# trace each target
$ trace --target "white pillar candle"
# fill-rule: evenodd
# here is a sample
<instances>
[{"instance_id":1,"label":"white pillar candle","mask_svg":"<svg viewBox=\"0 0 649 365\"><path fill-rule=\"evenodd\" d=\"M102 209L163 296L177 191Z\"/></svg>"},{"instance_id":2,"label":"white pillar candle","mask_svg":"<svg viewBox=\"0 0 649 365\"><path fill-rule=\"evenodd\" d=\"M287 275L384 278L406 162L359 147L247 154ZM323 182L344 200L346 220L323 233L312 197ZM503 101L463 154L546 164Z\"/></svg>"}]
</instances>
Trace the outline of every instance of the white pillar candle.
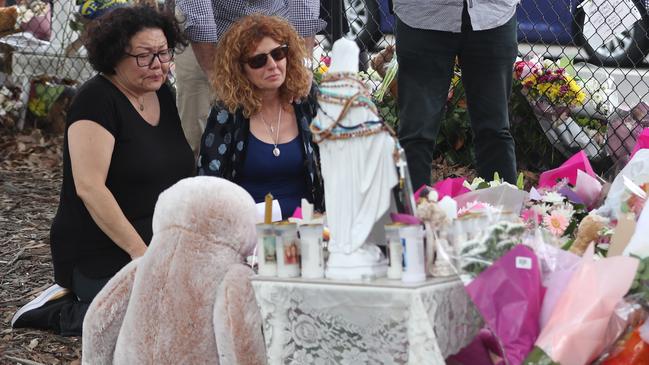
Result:
<instances>
[{"instance_id":1,"label":"white pillar candle","mask_svg":"<svg viewBox=\"0 0 649 365\"><path fill-rule=\"evenodd\" d=\"M401 279L403 270L403 249L399 232L399 228L402 224L389 224L385 226L389 264L387 275L388 279Z\"/></svg>"},{"instance_id":2,"label":"white pillar candle","mask_svg":"<svg viewBox=\"0 0 649 365\"><path fill-rule=\"evenodd\" d=\"M297 235L297 225L294 223L282 223L276 225L275 230L277 239L276 243L277 263L277 276L287 278L300 276L299 257L299 241Z\"/></svg>"},{"instance_id":3,"label":"white pillar candle","mask_svg":"<svg viewBox=\"0 0 649 365\"><path fill-rule=\"evenodd\" d=\"M424 259L424 231L420 225L405 225L399 229L399 231L403 248L404 266L402 281L408 283L420 282L425 281L426 277Z\"/></svg>"},{"instance_id":4,"label":"white pillar candle","mask_svg":"<svg viewBox=\"0 0 649 365\"><path fill-rule=\"evenodd\" d=\"M273 226L269 224L259 224L256 226L257 232L257 252L259 269L258 270L259 275L266 276L277 276L276 243L276 238Z\"/></svg>"},{"instance_id":5,"label":"white pillar candle","mask_svg":"<svg viewBox=\"0 0 649 365\"><path fill-rule=\"evenodd\" d=\"M307 278L320 278L324 277L324 262L322 241L323 229L323 225L319 224L306 224L299 227L300 238L301 266L302 277Z\"/></svg>"}]
</instances>

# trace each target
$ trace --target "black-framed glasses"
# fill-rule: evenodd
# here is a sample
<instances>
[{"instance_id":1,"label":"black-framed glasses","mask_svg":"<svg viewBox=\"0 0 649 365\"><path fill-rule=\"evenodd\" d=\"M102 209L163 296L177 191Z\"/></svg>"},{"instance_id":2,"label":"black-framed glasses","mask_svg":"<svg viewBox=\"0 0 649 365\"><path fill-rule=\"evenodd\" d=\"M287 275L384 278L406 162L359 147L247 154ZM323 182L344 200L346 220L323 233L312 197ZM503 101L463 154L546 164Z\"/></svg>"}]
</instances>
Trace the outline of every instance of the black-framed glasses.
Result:
<instances>
[{"instance_id":1,"label":"black-framed glasses","mask_svg":"<svg viewBox=\"0 0 649 365\"><path fill-rule=\"evenodd\" d=\"M174 49L166 49L160 51L156 53L144 53L135 55L127 53L124 53L129 56L136 58L136 62L139 67L150 67L153 63L156 56L161 63L167 63L173 60L174 54Z\"/></svg>"},{"instance_id":2,"label":"black-framed glasses","mask_svg":"<svg viewBox=\"0 0 649 365\"><path fill-rule=\"evenodd\" d=\"M288 45L280 45L269 52L265 53L258 54L241 62L248 64L249 67L253 69L258 69L265 66L267 63L269 54L273 59L275 61L279 61L287 57L288 53Z\"/></svg>"}]
</instances>

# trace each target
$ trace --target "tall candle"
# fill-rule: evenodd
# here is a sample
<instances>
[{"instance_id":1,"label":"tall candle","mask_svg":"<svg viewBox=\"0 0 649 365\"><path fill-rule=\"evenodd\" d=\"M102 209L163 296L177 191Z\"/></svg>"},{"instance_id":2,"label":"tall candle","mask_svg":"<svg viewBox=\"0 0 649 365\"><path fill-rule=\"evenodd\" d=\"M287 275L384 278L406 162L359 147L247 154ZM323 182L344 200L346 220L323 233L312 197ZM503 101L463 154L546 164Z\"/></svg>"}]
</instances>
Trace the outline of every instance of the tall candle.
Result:
<instances>
[{"instance_id":1,"label":"tall candle","mask_svg":"<svg viewBox=\"0 0 649 365\"><path fill-rule=\"evenodd\" d=\"M264 220L264 224L271 224L272 220L272 207L273 195L269 192L265 197L265 209Z\"/></svg>"}]
</instances>

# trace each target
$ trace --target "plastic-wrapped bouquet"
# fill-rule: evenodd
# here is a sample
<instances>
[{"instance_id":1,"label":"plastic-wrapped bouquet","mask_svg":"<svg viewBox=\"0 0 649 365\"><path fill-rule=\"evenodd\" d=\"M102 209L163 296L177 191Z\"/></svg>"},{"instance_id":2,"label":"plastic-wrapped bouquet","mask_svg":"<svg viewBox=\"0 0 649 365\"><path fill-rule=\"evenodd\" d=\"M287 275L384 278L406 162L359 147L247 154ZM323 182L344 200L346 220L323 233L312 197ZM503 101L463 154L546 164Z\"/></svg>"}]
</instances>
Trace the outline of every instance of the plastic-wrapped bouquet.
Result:
<instances>
[{"instance_id":1,"label":"plastic-wrapped bouquet","mask_svg":"<svg viewBox=\"0 0 649 365\"><path fill-rule=\"evenodd\" d=\"M548 60L537 60L534 59L525 61L523 60L515 62L514 69L515 76L522 84L523 90L531 100L544 100L554 107L570 107L583 105L586 98L586 94L581 86L573 76L564 67L560 67L552 61Z\"/></svg>"},{"instance_id":2,"label":"plastic-wrapped bouquet","mask_svg":"<svg viewBox=\"0 0 649 365\"><path fill-rule=\"evenodd\" d=\"M566 244L572 237L581 220L586 216L587 212L586 208L583 203L571 200L563 194L568 191L567 181L557 185L553 189L543 190L530 195L530 199L522 213L520 218L531 227L538 225L550 232L562 244ZM562 242L561 238L565 238Z\"/></svg>"}]
</instances>

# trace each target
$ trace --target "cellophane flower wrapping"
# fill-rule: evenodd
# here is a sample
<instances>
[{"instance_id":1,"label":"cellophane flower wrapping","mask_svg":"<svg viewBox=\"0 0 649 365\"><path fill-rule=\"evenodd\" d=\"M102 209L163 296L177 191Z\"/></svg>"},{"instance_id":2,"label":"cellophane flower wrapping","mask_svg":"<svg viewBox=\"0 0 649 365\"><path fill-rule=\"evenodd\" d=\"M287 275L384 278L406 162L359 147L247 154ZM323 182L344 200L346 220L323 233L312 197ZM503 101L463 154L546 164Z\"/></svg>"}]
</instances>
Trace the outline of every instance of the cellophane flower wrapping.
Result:
<instances>
[{"instance_id":1,"label":"cellophane flower wrapping","mask_svg":"<svg viewBox=\"0 0 649 365\"><path fill-rule=\"evenodd\" d=\"M544 292L541 283L539 264L536 256L531 249L523 245L517 245L510 250L474 278L465 288L485 322L486 326L490 329L498 340L503 351L503 357L507 364L516 365L520 364L532 348L540 330L538 321Z\"/></svg>"},{"instance_id":2,"label":"cellophane flower wrapping","mask_svg":"<svg viewBox=\"0 0 649 365\"><path fill-rule=\"evenodd\" d=\"M620 256L594 260L594 249L592 244L583 256L579 265L572 275L568 284L559 298L547 323L540 333L533 352L527 358L525 364L534 365L538 364L583 365L589 364L607 347L606 334L608 326L616 306L628 291L638 267L638 259Z\"/></svg>"}]
</instances>

